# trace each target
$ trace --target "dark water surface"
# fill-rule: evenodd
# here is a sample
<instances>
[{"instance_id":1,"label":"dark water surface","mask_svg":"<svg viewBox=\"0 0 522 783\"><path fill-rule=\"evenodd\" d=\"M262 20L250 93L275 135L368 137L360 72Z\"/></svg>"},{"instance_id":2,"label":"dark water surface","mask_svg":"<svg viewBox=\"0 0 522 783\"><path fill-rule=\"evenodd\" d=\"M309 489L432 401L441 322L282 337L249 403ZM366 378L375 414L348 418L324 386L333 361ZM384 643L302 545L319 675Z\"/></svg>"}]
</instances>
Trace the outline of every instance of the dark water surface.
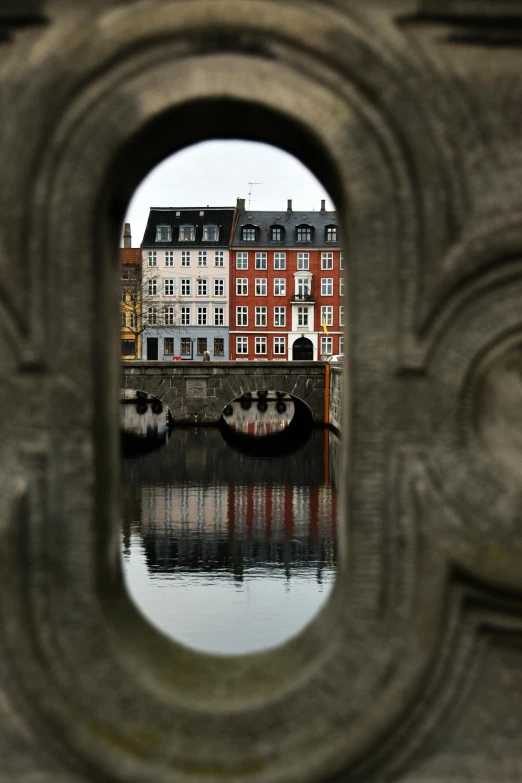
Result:
<instances>
[{"instance_id":1,"label":"dark water surface","mask_svg":"<svg viewBox=\"0 0 522 783\"><path fill-rule=\"evenodd\" d=\"M326 430L316 428L307 444L291 455L266 459L240 453L224 441L218 428L192 428L171 429L166 445L144 456L123 459L122 470L123 518L122 525L123 559L128 589L135 603L155 626L178 641L205 652L236 654L267 648L283 642L304 627L325 602L333 584L336 562L337 461L340 441Z\"/></svg>"}]
</instances>

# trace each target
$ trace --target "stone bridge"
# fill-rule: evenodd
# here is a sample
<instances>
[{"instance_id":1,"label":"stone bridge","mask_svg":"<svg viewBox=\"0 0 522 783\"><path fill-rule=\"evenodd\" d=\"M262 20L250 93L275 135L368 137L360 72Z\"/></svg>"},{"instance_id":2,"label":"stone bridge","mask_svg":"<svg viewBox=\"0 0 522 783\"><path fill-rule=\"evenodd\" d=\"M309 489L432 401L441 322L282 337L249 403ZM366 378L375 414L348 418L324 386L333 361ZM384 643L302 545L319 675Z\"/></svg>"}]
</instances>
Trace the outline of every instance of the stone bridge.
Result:
<instances>
[{"instance_id":1,"label":"stone bridge","mask_svg":"<svg viewBox=\"0 0 522 783\"><path fill-rule=\"evenodd\" d=\"M141 362L122 362L121 377L121 388L147 392L159 398L169 408L174 422L197 422L214 423L219 421L223 409L229 402L245 393L264 389L286 392L305 402L311 411L316 424L325 424L325 400L326 364L312 361L242 362L197 362Z\"/></svg>"}]
</instances>

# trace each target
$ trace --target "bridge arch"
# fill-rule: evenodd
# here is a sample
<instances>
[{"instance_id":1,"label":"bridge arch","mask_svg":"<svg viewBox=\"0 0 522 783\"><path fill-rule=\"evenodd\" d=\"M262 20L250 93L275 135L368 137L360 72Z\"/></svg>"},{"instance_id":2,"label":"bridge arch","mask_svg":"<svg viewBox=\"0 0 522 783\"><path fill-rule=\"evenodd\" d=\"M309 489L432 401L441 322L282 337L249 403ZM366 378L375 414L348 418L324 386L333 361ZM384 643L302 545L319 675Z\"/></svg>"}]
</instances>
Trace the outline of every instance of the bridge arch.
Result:
<instances>
[{"instance_id":1,"label":"bridge arch","mask_svg":"<svg viewBox=\"0 0 522 783\"><path fill-rule=\"evenodd\" d=\"M169 409L174 423L198 423L219 424L224 407L242 395L268 389L279 390L303 402L310 410L315 424L322 424L325 420L325 389L326 373L324 364L316 362L264 362L260 364L252 362L175 362L122 362L121 375L121 390L141 390L160 399Z\"/></svg>"}]
</instances>

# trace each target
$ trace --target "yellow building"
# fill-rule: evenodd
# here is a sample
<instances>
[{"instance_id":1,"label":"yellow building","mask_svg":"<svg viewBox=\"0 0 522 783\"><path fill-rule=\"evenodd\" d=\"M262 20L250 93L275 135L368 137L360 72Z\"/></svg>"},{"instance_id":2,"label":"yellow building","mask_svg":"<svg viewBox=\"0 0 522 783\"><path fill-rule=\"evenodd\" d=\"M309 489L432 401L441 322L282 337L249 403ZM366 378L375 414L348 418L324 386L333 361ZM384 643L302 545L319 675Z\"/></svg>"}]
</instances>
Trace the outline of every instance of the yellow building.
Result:
<instances>
[{"instance_id":1,"label":"yellow building","mask_svg":"<svg viewBox=\"0 0 522 783\"><path fill-rule=\"evenodd\" d=\"M126 223L123 237L124 245L120 250L121 286L120 314L121 318L121 358L127 360L141 358L141 334L142 330L141 311L141 286L142 254L140 248L131 248L131 241L130 224Z\"/></svg>"}]
</instances>

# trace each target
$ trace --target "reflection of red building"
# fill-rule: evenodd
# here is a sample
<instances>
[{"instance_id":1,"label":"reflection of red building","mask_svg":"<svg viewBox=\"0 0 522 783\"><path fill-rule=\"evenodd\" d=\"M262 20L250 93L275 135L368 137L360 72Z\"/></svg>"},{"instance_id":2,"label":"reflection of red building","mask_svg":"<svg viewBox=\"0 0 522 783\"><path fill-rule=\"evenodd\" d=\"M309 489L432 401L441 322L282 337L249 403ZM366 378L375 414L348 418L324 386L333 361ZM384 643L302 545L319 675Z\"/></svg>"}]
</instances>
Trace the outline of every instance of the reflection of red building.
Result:
<instances>
[{"instance_id":1,"label":"reflection of red building","mask_svg":"<svg viewBox=\"0 0 522 783\"><path fill-rule=\"evenodd\" d=\"M230 358L239 360L318 359L324 356L343 352L344 298L342 262L336 212L326 211L324 200L320 212L294 212L290 200L286 212L246 211L244 199L238 199L238 216L232 241L230 259ZM328 333L324 332L323 321Z\"/></svg>"}]
</instances>

